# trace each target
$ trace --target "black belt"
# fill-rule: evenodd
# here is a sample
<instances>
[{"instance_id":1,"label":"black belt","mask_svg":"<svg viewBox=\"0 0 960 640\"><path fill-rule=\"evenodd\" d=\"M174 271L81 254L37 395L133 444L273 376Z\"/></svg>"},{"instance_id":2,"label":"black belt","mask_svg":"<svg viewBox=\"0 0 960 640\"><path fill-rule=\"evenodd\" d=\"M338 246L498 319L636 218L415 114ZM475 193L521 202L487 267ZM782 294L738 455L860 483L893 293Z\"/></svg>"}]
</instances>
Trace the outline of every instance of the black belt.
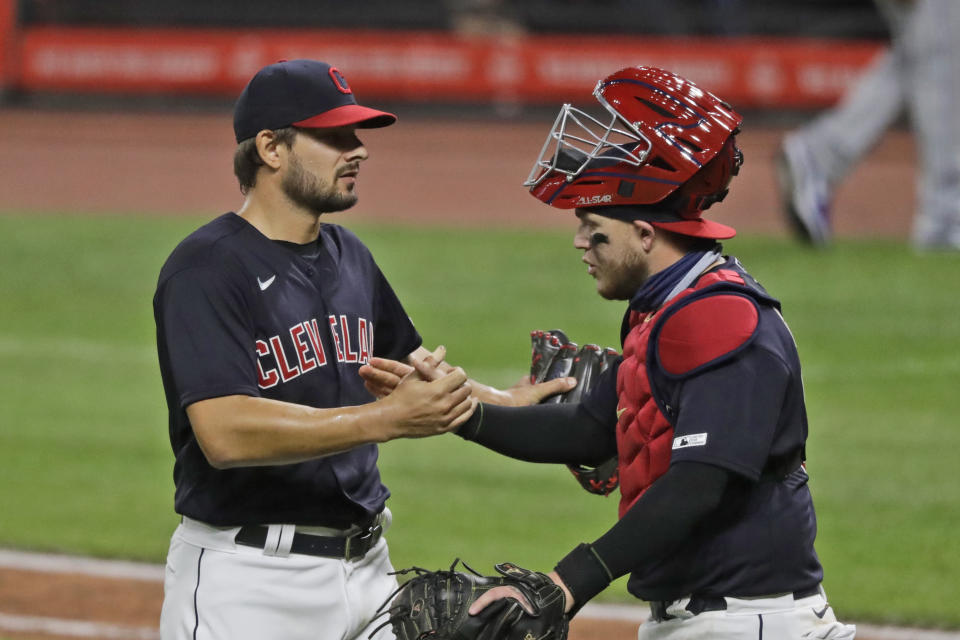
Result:
<instances>
[{"instance_id":1,"label":"black belt","mask_svg":"<svg viewBox=\"0 0 960 640\"><path fill-rule=\"evenodd\" d=\"M379 540L382 534L382 527L377 521L348 536L324 536L294 532L290 553L351 560L363 557ZM259 548L264 548L268 534L268 527L261 525L247 525L240 528L235 538L237 544Z\"/></svg>"},{"instance_id":2,"label":"black belt","mask_svg":"<svg viewBox=\"0 0 960 640\"><path fill-rule=\"evenodd\" d=\"M726 598L722 597L700 596L695 595L690 598L685 609L693 615L698 615L703 612L727 610ZM677 617L666 613L666 609L676 601L674 600L650 601L651 619L659 623ZM793 598L797 600L816 595L820 592L820 586L816 586L793 592Z\"/></svg>"}]
</instances>

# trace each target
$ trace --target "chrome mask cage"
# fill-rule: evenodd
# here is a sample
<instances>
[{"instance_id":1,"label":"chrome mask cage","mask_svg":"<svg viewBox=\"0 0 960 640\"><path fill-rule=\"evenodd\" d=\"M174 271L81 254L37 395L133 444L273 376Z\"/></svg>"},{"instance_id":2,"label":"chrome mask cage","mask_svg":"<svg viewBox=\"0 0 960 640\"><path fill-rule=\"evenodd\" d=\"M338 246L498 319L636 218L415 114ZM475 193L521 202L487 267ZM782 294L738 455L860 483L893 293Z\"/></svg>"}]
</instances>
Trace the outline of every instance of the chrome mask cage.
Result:
<instances>
[{"instance_id":1,"label":"chrome mask cage","mask_svg":"<svg viewBox=\"0 0 960 640\"><path fill-rule=\"evenodd\" d=\"M625 163L640 167L646 160L652 146L650 140L623 119L621 115L595 92L596 97L611 115L610 123L605 123L568 103L563 105L558 116L524 185L529 188L535 186L554 172L564 175L569 183L591 163L602 166L604 159L610 164Z\"/></svg>"}]
</instances>

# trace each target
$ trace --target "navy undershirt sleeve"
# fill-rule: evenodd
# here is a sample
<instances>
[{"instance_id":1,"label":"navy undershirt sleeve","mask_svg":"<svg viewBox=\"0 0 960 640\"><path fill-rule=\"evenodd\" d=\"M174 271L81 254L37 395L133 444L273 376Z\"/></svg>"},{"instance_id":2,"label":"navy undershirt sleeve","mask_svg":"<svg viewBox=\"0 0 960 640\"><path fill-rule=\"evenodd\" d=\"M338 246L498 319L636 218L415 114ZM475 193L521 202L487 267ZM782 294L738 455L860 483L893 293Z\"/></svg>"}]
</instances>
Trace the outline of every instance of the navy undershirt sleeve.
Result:
<instances>
[{"instance_id":1,"label":"navy undershirt sleeve","mask_svg":"<svg viewBox=\"0 0 960 640\"><path fill-rule=\"evenodd\" d=\"M720 504L733 476L722 468L707 464L685 462L674 465L647 490L644 494L612 528L592 544L581 544L557 564L556 570L573 595L576 611L614 580L637 568L662 558L686 540L696 526L707 518Z\"/></svg>"},{"instance_id":2,"label":"navy undershirt sleeve","mask_svg":"<svg viewBox=\"0 0 960 640\"><path fill-rule=\"evenodd\" d=\"M597 420L577 404L546 404L518 407L501 407L496 405L485 404L457 432L460 436L510 457L531 462L598 465L616 453L615 430Z\"/></svg>"},{"instance_id":3,"label":"navy undershirt sleeve","mask_svg":"<svg viewBox=\"0 0 960 640\"><path fill-rule=\"evenodd\" d=\"M254 333L242 290L227 277L211 269L197 267L180 271L163 284L160 303L161 313L158 330L164 333L169 363L181 407L209 398L236 394L258 396L259 392L255 375Z\"/></svg>"}]
</instances>

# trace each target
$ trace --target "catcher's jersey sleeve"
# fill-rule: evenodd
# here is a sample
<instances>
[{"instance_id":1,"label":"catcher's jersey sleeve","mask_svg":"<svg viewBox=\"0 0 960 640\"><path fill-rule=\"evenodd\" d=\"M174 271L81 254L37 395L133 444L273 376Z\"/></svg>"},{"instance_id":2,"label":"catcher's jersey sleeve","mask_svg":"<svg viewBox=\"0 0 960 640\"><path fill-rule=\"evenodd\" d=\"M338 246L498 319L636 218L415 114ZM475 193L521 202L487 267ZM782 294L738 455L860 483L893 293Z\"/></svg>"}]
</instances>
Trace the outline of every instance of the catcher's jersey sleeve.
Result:
<instances>
[{"instance_id":1,"label":"catcher's jersey sleeve","mask_svg":"<svg viewBox=\"0 0 960 640\"><path fill-rule=\"evenodd\" d=\"M684 383L675 427L671 464L681 461L705 462L729 469L752 480L758 480L769 458L790 376L782 363L774 356L761 350L747 358L739 358L721 367L693 377Z\"/></svg>"},{"instance_id":2,"label":"catcher's jersey sleeve","mask_svg":"<svg viewBox=\"0 0 960 640\"><path fill-rule=\"evenodd\" d=\"M159 343L165 347L165 355L176 389L180 407L208 398L237 394L259 396L253 350L255 339L246 301L240 288L221 273L202 266L180 271L167 280L158 295L158 323Z\"/></svg>"},{"instance_id":3,"label":"catcher's jersey sleeve","mask_svg":"<svg viewBox=\"0 0 960 640\"><path fill-rule=\"evenodd\" d=\"M803 448L807 434L807 425L799 363L792 337L778 312L767 307L762 310L756 336L749 346L718 366L708 368L682 381L678 389L677 410L670 464L682 461L706 462L728 469L756 482L772 462L794 455Z\"/></svg>"}]
</instances>

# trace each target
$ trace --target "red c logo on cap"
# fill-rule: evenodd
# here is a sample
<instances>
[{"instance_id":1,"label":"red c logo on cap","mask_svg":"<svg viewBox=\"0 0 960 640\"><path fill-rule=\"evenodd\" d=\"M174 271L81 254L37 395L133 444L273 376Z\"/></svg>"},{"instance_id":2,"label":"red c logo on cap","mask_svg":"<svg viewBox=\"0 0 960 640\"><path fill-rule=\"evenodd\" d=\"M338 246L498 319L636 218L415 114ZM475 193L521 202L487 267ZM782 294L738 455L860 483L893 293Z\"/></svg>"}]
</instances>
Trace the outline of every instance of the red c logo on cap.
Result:
<instances>
[{"instance_id":1,"label":"red c logo on cap","mask_svg":"<svg viewBox=\"0 0 960 640\"><path fill-rule=\"evenodd\" d=\"M335 67L330 67L329 74L334 84L339 91L345 94L352 94L352 91L349 87L345 79L339 70Z\"/></svg>"}]
</instances>

